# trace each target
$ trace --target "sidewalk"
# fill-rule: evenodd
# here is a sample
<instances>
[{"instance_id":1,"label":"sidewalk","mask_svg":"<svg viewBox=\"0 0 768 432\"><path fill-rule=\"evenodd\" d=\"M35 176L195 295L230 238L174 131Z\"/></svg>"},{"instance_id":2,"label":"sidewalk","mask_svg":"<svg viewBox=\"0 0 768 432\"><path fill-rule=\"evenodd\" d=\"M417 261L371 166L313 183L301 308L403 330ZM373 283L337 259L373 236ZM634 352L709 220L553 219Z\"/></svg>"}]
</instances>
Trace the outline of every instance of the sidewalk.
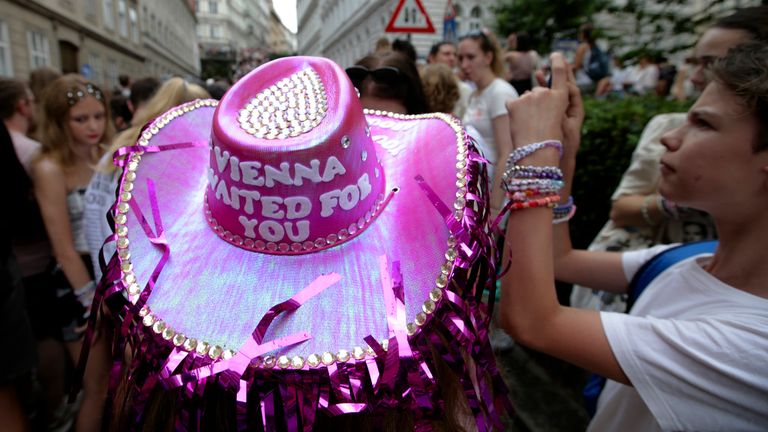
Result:
<instances>
[{"instance_id":1,"label":"sidewalk","mask_svg":"<svg viewBox=\"0 0 768 432\"><path fill-rule=\"evenodd\" d=\"M515 344L511 349L497 353L497 362L502 375L510 390L510 397L516 410L516 416L513 420L511 430L523 432L552 432L585 431L589 419L582 404L580 392L586 379L585 372L576 367L548 356L534 352Z\"/></svg>"}]
</instances>

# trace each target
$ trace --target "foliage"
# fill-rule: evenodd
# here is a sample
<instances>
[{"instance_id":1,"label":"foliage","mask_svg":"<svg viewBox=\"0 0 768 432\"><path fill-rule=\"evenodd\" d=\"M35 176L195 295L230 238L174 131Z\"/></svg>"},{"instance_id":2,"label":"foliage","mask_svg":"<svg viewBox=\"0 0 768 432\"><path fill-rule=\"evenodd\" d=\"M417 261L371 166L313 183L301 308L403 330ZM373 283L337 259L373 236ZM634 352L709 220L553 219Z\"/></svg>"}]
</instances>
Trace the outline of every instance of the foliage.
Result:
<instances>
[{"instance_id":1,"label":"foliage","mask_svg":"<svg viewBox=\"0 0 768 432\"><path fill-rule=\"evenodd\" d=\"M556 35L561 37L564 31L571 31L570 36L575 38L578 27L589 20L593 14L607 7L608 0L500 0L494 10L496 17L496 33L502 37L514 31L527 31L534 42L534 47L540 52L549 52Z\"/></svg>"},{"instance_id":2,"label":"foliage","mask_svg":"<svg viewBox=\"0 0 768 432\"><path fill-rule=\"evenodd\" d=\"M531 36L538 51L544 53L549 52L555 39L564 37L575 38L579 26L587 21L597 25L595 37L605 40L625 58L633 58L643 53L668 54L688 49L694 44L697 32L718 17L731 13L735 7L733 0L626 0L622 1L602 0L501 0L495 9L497 34L504 36L513 31L527 31ZM740 7L768 4L768 0L739 0Z\"/></svg>"},{"instance_id":3,"label":"foliage","mask_svg":"<svg viewBox=\"0 0 768 432\"><path fill-rule=\"evenodd\" d=\"M662 99L652 96L621 99L598 100L589 98L585 99L586 116L582 133L582 141L577 158L577 165L572 194L578 207L576 215L570 224L572 240L575 247L586 248L607 220L610 209L611 196L629 163L634 149L645 126L654 115L670 112L685 112L691 104Z\"/></svg>"},{"instance_id":4,"label":"foliage","mask_svg":"<svg viewBox=\"0 0 768 432\"><path fill-rule=\"evenodd\" d=\"M608 13L615 20L625 24L615 28L607 29L602 33L602 37L624 54L624 58L634 58L645 53L654 55L668 54L691 48L695 42L695 35L702 26L711 22L725 10L725 0L709 0L705 2L693 4L692 0L628 0L621 5L614 3L605 8L604 12ZM697 7L700 3L704 6Z\"/></svg>"}]
</instances>

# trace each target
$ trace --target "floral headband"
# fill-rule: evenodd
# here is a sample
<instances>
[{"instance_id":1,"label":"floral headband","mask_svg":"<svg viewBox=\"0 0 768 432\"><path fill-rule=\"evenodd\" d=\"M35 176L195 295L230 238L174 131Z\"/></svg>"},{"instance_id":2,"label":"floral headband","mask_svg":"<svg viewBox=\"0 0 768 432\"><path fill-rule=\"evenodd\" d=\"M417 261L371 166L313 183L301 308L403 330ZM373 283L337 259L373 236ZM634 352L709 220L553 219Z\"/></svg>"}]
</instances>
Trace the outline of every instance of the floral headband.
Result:
<instances>
[{"instance_id":1,"label":"floral headband","mask_svg":"<svg viewBox=\"0 0 768 432\"><path fill-rule=\"evenodd\" d=\"M86 96L86 93L92 96L100 101L103 100L103 94L100 89L89 83L85 85L85 90L75 87L67 91L66 95L67 95L68 104L71 106L75 105L77 102Z\"/></svg>"}]
</instances>

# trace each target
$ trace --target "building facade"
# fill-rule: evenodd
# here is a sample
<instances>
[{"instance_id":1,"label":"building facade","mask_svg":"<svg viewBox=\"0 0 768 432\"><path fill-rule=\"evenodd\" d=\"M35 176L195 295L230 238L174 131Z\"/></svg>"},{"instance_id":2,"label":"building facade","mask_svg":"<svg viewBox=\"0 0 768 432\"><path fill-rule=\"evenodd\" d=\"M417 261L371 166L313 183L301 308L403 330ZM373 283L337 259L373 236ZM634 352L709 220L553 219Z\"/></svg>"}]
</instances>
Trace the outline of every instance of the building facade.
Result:
<instances>
[{"instance_id":1,"label":"building facade","mask_svg":"<svg viewBox=\"0 0 768 432\"><path fill-rule=\"evenodd\" d=\"M270 7L269 33L268 40L269 51L272 53L283 54L296 52L296 35L287 28L280 19L273 7Z\"/></svg>"},{"instance_id":2,"label":"building facade","mask_svg":"<svg viewBox=\"0 0 768 432\"><path fill-rule=\"evenodd\" d=\"M197 33L200 49L201 61L203 65L202 77L230 77L238 62L250 62L266 53L269 47L270 24L270 9L271 3L266 0L196 0L196 8L198 20Z\"/></svg>"},{"instance_id":3,"label":"building facade","mask_svg":"<svg viewBox=\"0 0 768 432\"><path fill-rule=\"evenodd\" d=\"M31 70L45 65L66 73L79 73L105 88L115 88L120 74L138 77L149 75L199 75L199 63L194 36L194 14L188 0L169 0L161 2L143 2L140 10L138 0L0 0L0 75L27 78Z\"/></svg>"},{"instance_id":4,"label":"building facade","mask_svg":"<svg viewBox=\"0 0 768 432\"><path fill-rule=\"evenodd\" d=\"M316 55L330 58L344 67L350 66L357 60L373 51L376 41L384 36L390 41L407 38L407 33L384 33L387 25L398 3L396 0L298 0L298 53L305 55ZM486 27L493 28L494 18L491 8L497 2L477 0L454 0L453 4L456 12L456 34L460 35ZM417 51L417 55L420 60L425 60L431 45L443 39L443 19L446 9L447 0L421 0L435 29L435 34L416 33L410 34L410 39Z\"/></svg>"},{"instance_id":5,"label":"building facade","mask_svg":"<svg viewBox=\"0 0 768 432\"><path fill-rule=\"evenodd\" d=\"M197 23L193 2L189 0L166 0L162 1L141 1L141 39L146 57L144 74L164 78L177 75L187 78L200 76L200 55L195 33L195 27Z\"/></svg>"}]
</instances>

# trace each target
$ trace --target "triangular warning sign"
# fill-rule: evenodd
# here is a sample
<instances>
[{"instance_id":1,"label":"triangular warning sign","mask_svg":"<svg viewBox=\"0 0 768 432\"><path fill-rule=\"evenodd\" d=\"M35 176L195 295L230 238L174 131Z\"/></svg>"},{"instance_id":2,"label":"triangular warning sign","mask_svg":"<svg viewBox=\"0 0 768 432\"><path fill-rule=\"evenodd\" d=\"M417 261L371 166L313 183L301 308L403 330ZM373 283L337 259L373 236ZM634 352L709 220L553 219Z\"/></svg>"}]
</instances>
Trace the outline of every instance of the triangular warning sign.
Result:
<instances>
[{"instance_id":1,"label":"triangular warning sign","mask_svg":"<svg viewBox=\"0 0 768 432\"><path fill-rule=\"evenodd\" d=\"M422 0L400 0L384 32L393 33L435 33L435 29L421 1Z\"/></svg>"}]
</instances>

